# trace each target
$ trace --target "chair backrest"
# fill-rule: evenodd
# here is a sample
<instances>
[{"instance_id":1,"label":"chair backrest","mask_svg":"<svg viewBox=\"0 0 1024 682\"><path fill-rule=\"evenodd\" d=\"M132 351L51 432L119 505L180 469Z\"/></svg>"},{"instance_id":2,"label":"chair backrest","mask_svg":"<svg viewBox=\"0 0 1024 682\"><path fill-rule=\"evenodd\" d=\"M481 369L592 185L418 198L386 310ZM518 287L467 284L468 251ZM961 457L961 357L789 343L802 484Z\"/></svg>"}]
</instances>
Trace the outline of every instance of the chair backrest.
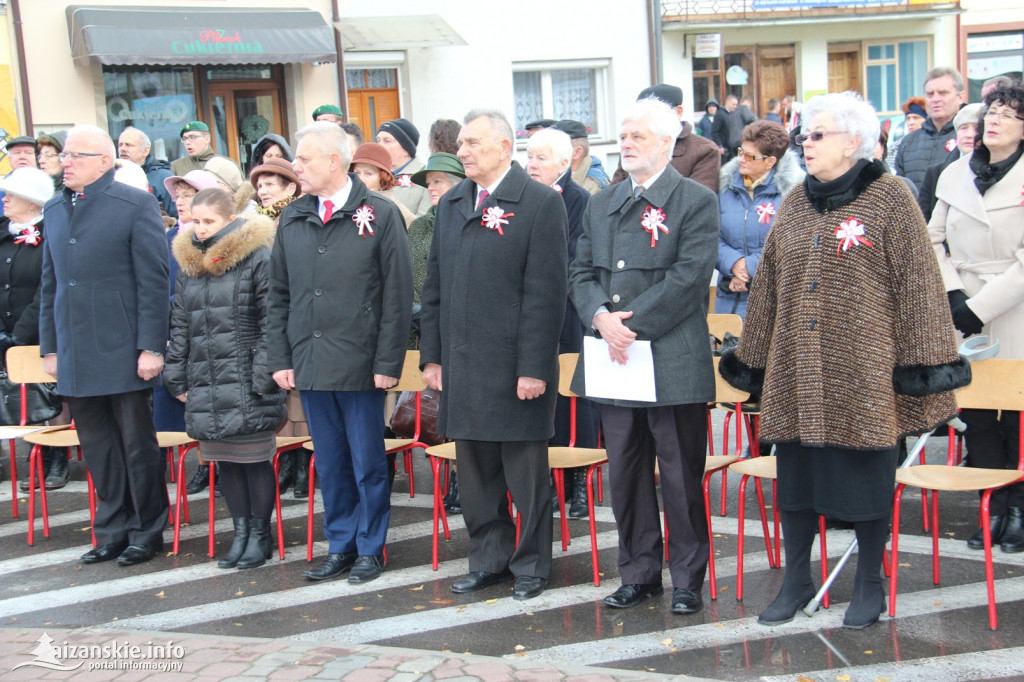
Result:
<instances>
[{"instance_id":1,"label":"chair backrest","mask_svg":"<svg viewBox=\"0 0 1024 682\"><path fill-rule=\"evenodd\" d=\"M708 314L707 321L709 332L719 343L723 340L726 333L729 332L738 337L742 334L743 320L739 315L733 314Z\"/></svg>"},{"instance_id":2,"label":"chair backrest","mask_svg":"<svg viewBox=\"0 0 1024 682\"><path fill-rule=\"evenodd\" d=\"M421 391L425 389L426 385L419 367L420 359L420 354L418 350L408 350L407 349L402 370L398 383L388 391Z\"/></svg>"},{"instance_id":3,"label":"chair backrest","mask_svg":"<svg viewBox=\"0 0 1024 682\"><path fill-rule=\"evenodd\" d=\"M980 409L1024 411L1024 360L1016 360L994 358L971 363L972 379L970 384L956 391L957 405L962 409Z\"/></svg>"},{"instance_id":4,"label":"chair backrest","mask_svg":"<svg viewBox=\"0 0 1024 682\"><path fill-rule=\"evenodd\" d=\"M559 355L559 380L558 391L560 395L567 397L572 397L578 395L573 392L570 387L579 357L579 353L564 353Z\"/></svg>"},{"instance_id":5,"label":"chair backrest","mask_svg":"<svg viewBox=\"0 0 1024 682\"><path fill-rule=\"evenodd\" d=\"M709 304L708 311L714 311L715 307L716 298L718 289L717 285L713 284L709 286Z\"/></svg>"},{"instance_id":6,"label":"chair backrest","mask_svg":"<svg viewBox=\"0 0 1024 682\"><path fill-rule=\"evenodd\" d=\"M720 357L713 357L714 371L716 383L716 402L725 403L731 403L744 402L748 400L750 396L748 392L742 391L733 387L719 374L718 369Z\"/></svg>"},{"instance_id":7,"label":"chair backrest","mask_svg":"<svg viewBox=\"0 0 1024 682\"><path fill-rule=\"evenodd\" d=\"M39 346L13 346L6 352L6 363L9 380L17 384L38 383L52 383L57 380L43 370L43 363Z\"/></svg>"}]
</instances>

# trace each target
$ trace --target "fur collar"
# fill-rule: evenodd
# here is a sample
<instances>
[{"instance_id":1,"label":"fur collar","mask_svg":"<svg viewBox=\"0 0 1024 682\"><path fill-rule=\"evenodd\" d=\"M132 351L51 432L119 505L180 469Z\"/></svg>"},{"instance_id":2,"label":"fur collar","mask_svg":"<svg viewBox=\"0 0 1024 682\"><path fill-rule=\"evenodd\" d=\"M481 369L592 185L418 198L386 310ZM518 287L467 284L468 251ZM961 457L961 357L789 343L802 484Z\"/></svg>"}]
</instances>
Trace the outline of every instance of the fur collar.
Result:
<instances>
[{"instance_id":1,"label":"fur collar","mask_svg":"<svg viewBox=\"0 0 1024 682\"><path fill-rule=\"evenodd\" d=\"M788 150L776 164L771 182L775 184L777 190L783 197L804 181L805 173L801 168L796 154ZM724 165L720 171L720 192L724 192L732 186L735 176L739 169L739 158L735 157Z\"/></svg>"},{"instance_id":2,"label":"fur collar","mask_svg":"<svg viewBox=\"0 0 1024 682\"><path fill-rule=\"evenodd\" d=\"M814 209L819 213L823 213L841 208L857 199L871 184L886 174L885 166L881 161L875 160L870 164L865 166L851 187L847 190L838 194L826 196L814 196L808 191L806 177L804 181L804 189L809 201Z\"/></svg>"},{"instance_id":3,"label":"fur collar","mask_svg":"<svg viewBox=\"0 0 1024 682\"><path fill-rule=\"evenodd\" d=\"M178 233L172 244L172 251L183 272L190 277L200 277L206 275L218 276L222 275L262 247L272 247L275 233L274 221L264 216L253 216L246 219L242 225L228 233L207 249L205 253L192 244L194 229L192 225Z\"/></svg>"}]
</instances>

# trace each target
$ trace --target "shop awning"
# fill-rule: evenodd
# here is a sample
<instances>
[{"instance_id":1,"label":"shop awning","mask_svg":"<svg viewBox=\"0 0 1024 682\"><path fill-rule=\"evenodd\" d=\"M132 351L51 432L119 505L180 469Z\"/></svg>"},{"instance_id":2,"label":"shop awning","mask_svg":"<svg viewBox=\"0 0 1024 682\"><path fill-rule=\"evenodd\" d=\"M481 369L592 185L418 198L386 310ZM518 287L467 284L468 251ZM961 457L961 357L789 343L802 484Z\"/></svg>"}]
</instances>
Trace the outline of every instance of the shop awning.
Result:
<instances>
[{"instance_id":1,"label":"shop awning","mask_svg":"<svg viewBox=\"0 0 1024 682\"><path fill-rule=\"evenodd\" d=\"M113 7L68 6L66 12L72 54L76 67L96 63L108 65L245 64L336 62L336 54L332 30L318 12L304 9L284 10L253 8L238 9L222 8L120 6Z\"/></svg>"},{"instance_id":2,"label":"shop awning","mask_svg":"<svg viewBox=\"0 0 1024 682\"><path fill-rule=\"evenodd\" d=\"M381 51L450 46L463 46L468 44L439 14L421 15L345 17L343 22L334 24L343 35L345 48L359 51L374 50Z\"/></svg>"}]
</instances>

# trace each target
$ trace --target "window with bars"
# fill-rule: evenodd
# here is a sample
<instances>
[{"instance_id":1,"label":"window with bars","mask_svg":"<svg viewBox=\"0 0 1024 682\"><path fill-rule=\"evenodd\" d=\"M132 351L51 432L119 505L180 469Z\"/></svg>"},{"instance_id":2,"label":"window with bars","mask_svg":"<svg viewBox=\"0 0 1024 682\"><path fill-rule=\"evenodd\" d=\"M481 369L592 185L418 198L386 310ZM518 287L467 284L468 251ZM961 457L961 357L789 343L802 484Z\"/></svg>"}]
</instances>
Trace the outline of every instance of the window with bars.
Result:
<instances>
[{"instance_id":1,"label":"window with bars","mask_svg":"<svg viewBox=\"0 0 1024 682\"><path fill-rule=\"evenodd\" d=\"M582 63L546 64L540 65L520 64L513 67L514 114L517 139L527 137L525 127L528 122L544 118L555 119L571 119L583 122L591 136L606 136L608 129L606 118L609 110L606 93L607 62Z\"/></svg>"}]
</instances>

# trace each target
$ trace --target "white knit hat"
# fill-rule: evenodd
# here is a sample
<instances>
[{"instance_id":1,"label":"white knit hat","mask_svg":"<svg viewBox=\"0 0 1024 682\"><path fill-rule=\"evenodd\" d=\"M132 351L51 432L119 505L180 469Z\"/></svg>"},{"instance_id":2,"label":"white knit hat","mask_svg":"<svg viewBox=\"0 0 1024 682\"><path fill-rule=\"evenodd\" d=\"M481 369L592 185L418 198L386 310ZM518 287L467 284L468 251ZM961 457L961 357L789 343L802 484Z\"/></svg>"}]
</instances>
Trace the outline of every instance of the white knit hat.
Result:
<instances>
[{"instance_id":1,"label":"white knit hat","mask_svg":"<svg viewBox=\"0 0 1024 682\"><path fill-rule=\"evenodd\" d=\"M0 191L25 199L39 206L43 206L55 193L53 180L47 173L36 168L28 167L23 167L15 170L4 178L0 179Z\"/></svg>"}]
</instances>

